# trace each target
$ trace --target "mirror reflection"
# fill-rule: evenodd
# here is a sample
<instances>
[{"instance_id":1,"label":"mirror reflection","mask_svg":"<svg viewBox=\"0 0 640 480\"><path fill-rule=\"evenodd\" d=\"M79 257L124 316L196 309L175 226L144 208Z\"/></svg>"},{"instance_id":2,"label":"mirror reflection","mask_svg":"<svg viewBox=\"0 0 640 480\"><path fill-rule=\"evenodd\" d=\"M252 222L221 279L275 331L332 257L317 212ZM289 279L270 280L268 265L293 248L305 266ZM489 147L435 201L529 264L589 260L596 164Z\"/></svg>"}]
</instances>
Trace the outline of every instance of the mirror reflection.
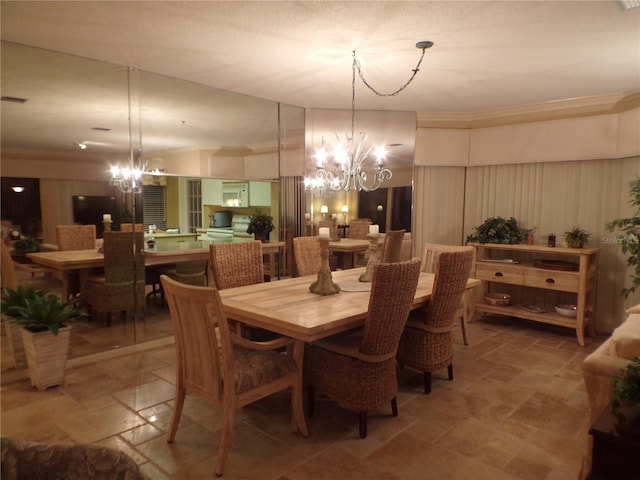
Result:
<instances>
[{"instance_id":1,"label":"mirror reflection","mask_svg":"<svg viewBox=\"0 0 640 480\"><path fill-rule=\"evenodd\" d=\"M146 251L160 252L195 241L247 237L248 219L257 212L272 216L275 228L268 237L273 244L285 238L315 233L323 204L329 216L337 215L345 233L352 218L369 217L384 229L398 228L393 209L410 202L415 120L413 112L367 112L356 119L356 129L367 131L370 139L387 144L393 178L374 193L305 191L303 178L313 173L313 149L350 125L350 111L307 110L125 67L2 41L2 212L4 245L12 248L19 239L33 239L42 251L58 249L57 225L95 224L95 255L103 244L103 228L115 231L141 229ZM70 358L149 341L162 342L173 334L157 281L160 271L175 264L146 254L144 280L145 296L125 319L112 315L110 327L104 315L75 320L71 335ZM124 193L109 182L111 165L127 165L131 160L161 174L143 176L141 194ZM67 285L85 281L87 276L104 274L102 264L88 264L82 273L57 270L52 274ZM274 264L274 254L264 258L270 276L294 274L290 254ZM11 349L3 348L3 369L8 368L5 356ZM25 365L19 352L17 366ZM401 222L410 229L410 218ZM5 331L2 342L11 340ZM201 251L195 257L207 259ZM24 187L19 193L11 187Z\"/></svg>"}]
</instances>

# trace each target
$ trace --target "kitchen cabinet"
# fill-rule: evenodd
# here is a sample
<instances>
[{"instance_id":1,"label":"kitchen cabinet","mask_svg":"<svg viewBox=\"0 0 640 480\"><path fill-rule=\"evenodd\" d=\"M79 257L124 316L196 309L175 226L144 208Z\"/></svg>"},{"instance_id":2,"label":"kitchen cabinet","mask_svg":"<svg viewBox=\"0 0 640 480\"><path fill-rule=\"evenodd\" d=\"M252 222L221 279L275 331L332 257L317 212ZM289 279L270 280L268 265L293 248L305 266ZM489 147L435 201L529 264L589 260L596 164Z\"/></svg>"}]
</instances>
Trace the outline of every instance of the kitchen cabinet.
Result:
<instances>
[{"instance_id":1,"label":"kitchen cabinet","mask_svg":"<svg viewBox=\"0 0 640 480\"><path fill-rule=\"evenodd\" d=\"M579 345L584 346L584 334L586 326L593 334L596 293L598 248L556 248L535 245L471 244L476 250L476 259L472 272L472 276L482 281L482 292L497 291L512 294L512 305L506 306L487 305L482 299L474 304L474 311L510 316L575 329ZM566 317L556 313L554 306L559 302L577 305L577 314L575 318Z\"/></svg>"},{"instance_id":2,"label":"kitchen cabinet","mask_svg":"<svg viewBox=\"0 0 640 480\"><path fill-rule=\"evenodd\" d=\"M250 206L254 207L265 206L271 206L271 183L267 182L251 181L249 184L249 202Z\"/></svg>"},{"instance_id":3,"label":"kitchen cabinet","mask_svg":"<svg viewBox=\"0 0 640 480\"><path fill-rule=\"evenodd\" d=\"M201 193L202 205L213 205L218 206L222 205L222 180L216 179L203 178L201 181Z\"/></svg>"}]
</instances>

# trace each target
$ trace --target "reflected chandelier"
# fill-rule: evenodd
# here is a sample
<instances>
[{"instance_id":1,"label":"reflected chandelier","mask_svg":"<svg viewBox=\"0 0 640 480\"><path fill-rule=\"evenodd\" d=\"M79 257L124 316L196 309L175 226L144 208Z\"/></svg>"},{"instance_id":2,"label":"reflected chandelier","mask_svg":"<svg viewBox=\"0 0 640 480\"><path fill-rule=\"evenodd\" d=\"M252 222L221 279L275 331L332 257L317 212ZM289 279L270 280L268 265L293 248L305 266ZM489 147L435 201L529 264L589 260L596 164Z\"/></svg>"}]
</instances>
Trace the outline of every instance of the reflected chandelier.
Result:
<instances>
[{"instance_id":1,"label":"reflected chandelier","mask_svg":"<svg viewBox=\"0 0 640 480\"><path fill-rule=\"evenodd\" d=\"M347 133L342 141L336 132L337 143L333 147L331 152L327 151L323 137L320 149L315 152L316 166L315 176L305 178L305 187L321 190L342 191L354 190L368 192L378 189L384 181L392 178L392 172L384 166L383 162L386 156L386 150L381 146L367 145L367 135L362 131L356 143L355 138L355 95L356 69L364 84L378 96L395 96L409 85L417 74L425 54L425 50L433 46L433 42L427 41L416 42L416 48L422 49L422 54L408 81L392 93L380 93L367 82L362 73L360 65L356 58L356 52L353 50L352 77L351 130L350 137ZM365 168L365 162L370 158L372 151L376 158L374 166L367 169L372 172L373 180L369 183L368 174ZM331 159L333 163L333 169L327 166Z\"/></svg>"}]
</instances>

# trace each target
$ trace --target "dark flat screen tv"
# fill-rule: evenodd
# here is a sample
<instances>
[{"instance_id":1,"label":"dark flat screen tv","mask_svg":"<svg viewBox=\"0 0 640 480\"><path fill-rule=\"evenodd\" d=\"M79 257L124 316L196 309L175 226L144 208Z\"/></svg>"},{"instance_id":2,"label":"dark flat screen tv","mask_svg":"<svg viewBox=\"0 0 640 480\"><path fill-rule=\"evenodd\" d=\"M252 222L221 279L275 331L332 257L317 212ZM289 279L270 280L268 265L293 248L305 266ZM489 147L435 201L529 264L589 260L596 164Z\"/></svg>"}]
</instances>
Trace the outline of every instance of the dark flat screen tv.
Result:
<instances>
[{"instance_id":1,"label":"dark flat screen tv","mask_svg":"<svg viewBox=\"0 0 640 480\"><path fill-rule=\"evenodd\" d=\"M111 214L113 223L117 222L118 210L115 196L87 196L79 195L72 197L73 207L73 219L74 223L84 225L95 225L97 237L102 238L104 229L103 220L103 214Z\"/></svg>"}]
</instances>

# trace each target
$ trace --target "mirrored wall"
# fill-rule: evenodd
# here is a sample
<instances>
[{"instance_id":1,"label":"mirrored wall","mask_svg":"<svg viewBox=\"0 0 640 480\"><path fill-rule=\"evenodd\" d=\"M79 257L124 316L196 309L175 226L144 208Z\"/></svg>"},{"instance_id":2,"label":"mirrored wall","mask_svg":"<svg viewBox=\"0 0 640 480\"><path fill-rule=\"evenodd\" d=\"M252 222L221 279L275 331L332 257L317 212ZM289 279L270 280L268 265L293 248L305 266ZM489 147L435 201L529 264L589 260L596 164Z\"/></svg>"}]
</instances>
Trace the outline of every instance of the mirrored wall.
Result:
<instances>
[{"instance_id":1,"label":"mirrored wall","mask_svg":"<svg viewBox=\"0 0 640 480\"><path fill-rule=\"evenodd\" d=\"M1 148L3 178L30 178L39 180L40 213L33 231L45 247L56 244L55 226L78 223L74 215L74 197L116 198L122 219L135 212L134 204L142 204L142 196L122 192L110 183L110 167L115 164L125 166L133 160L160 172L160 176L147 177L146 183L166 187L166 225L184 231L194 224L185 217L190 213L186 199L187 180L198 181L205 179L268 182L272 191L269 209L278 224L277 240L286 228L295 236L305 234L306 214L319 207L313 193L304 190L303 178L313 172L314 166L310 151L318 145L320 138L344 131L350 120L350 111L309 110L213 88L195 83L94 60L12 43L2 42L2 71ZM167 311L154 300L141 307L134 317L107 327L101 318L77 322L72 334L71 358L170 336L172 332ZM390 167L395 172L391 185L411 185L415 115L411 112L358 112L357 128L367 130L370 138L396 145L390 148ZM336 206L344 204L357 205L357 194L343 192L331 195ZM200 201L201 227L206 228L209 214L218 207Z\"/></svg>"}]
</instances>

